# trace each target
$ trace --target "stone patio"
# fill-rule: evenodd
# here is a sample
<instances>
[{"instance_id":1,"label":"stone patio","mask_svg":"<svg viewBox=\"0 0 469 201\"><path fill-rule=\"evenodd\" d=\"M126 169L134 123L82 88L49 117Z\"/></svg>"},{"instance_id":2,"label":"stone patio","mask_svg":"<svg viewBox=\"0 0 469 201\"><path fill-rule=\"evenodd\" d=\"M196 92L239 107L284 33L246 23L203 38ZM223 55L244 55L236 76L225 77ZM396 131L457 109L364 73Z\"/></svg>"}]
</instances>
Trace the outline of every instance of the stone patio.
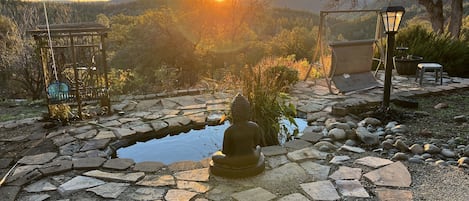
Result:
<instances>
[{"instance_id":1,"label":"stone patio","mask_svg":"<svg viewBox=\"0 0 469 201\"><path fill-rule=\"evenodd\" d=\"M305 129L301 138L282 146L262 147L267 159L267 171L253 178L233 180L211 176L208 169L209 159L193 162L179 162L172 164L166 164L156 161L136 163L131 159L110 159L112 154L120 147L128 145L139 139L149 139L188 130L203 125L216 125L228 110L232 95L225 93L206 94L165 98L160 98L156 95L133 97L124 95L114 107L115 115L100 118L96 121L87 121L77 122L73 126L63 127L45 134L46 139L52 139L58 151L39 153L19 159L19 165L0 190L3 200L102 200L106 199L123 200L247 200L337 200L341 199L394 200L412 200L412 193L409 188L413 179L404 162L369 156L370 149L365 149L335 141L320 132L336 128L341 129L347 134L347 125L327 122L335 116L344 116L357 107L376 105L381 102L382 89L373 89L347 94L330 94L326 85L309 81L297 83L290 93L293 97L292 102L296 105L301 117L306 118L311 125ZM410 97L469 88L469 79L450 78L446 77L442 86L429 83L432 78L428 76L422 87L415 83L413 77L405 77L394 75L392 99L400 97ZM17 121L0 122L0 129L14 129L20 126L34 124L39 118L31 118ZM0 158L1 176L14 164L15 160L8 158ZM385 129L395 133L402 132L395 125ZM26 139L25 138L1 139L6 143ZM380 81L384 76L380 73Z\"/></svg>"}]
</instances>

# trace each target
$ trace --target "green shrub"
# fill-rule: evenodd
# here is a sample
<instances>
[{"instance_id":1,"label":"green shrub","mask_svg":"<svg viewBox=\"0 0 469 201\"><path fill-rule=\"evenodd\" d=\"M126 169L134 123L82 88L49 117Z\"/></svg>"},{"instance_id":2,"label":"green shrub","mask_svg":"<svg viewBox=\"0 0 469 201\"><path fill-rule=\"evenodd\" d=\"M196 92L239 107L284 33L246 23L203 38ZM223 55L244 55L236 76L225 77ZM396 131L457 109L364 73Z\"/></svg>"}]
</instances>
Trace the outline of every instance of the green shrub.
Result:
<instances>
[{"instance_id":1,"label":"green shrub","mask_svg":"<svg viewBox=\"0 0 469 201\"><path fill-rule=\"evenodd\" d=\"M273 66L275 67L268 68L266 72L267 79L271 79L276 87L280 89L284 89L289 86L296 83L298 80L298 71L294 69L284 66Z\"/></svg>"},{"instance_id":2,"label":"green shrub","mask_svg":"<svg viewBox=\"0 0 469 201\"><path fill-rule=\"evenodd\" d=\"M281 119L286 119L293 125L297 127L294 117L296 116L296 110L293 104L287 104L289 98L287 94L283 92L288 85L283 81L294 81L297 79L293 79L293 72L282 67L276 66L274 59L265 59L253 67L247 67L243 72L243 86L243 94L247 97L251 104L252 114L252 119L264 130L264 142L263 146L278 145L282 141L286 141L298 133L297 128L294 133L289 133L286 126L280 124ZM274 74L276 79L271 79ZM285 75L285 77L279 76L277 75Z\"/></svg>"},{"instance_id":3,"label":"green shrub","mask_svg":"<svg viewBox=\"0 0 469 201\"><path fill-rule=\"evenodd\" d=\"M397 36L396 44L399 46L405 46L409 47L409 54L416 55L424 57L424 62L437 62L443 65L445 70L450 76L465 77L469 77L469 54L469 44L462 41L454 39L448 34L443 34L439 35L433 32L430 32L421 26L409 26L400 31Z\"/></svg>"}]
</instances>

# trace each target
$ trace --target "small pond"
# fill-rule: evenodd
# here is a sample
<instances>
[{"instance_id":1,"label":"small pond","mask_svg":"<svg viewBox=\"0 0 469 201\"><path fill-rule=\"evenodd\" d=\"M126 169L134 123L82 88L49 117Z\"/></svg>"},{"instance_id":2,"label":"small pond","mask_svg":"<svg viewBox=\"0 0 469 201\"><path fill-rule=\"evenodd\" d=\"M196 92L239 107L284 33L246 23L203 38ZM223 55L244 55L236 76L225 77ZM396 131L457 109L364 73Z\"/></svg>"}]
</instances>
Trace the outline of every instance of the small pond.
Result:
<instances>
[{"instance_id":1,"label":"small pond","mask_svg":"<svg viewBox=\"0 0 469 201\"><path fill-rule=\"evenodd\" d=\"M117 150L117 157L122 158L132 158L135 162L152 161L158 161L167 164L180 161L199 161L210 156L215 152L222 148L224 131L230 126L230 122L226 121L223 124L215 126L207 126L203 129L199 130L191 130L186 133L181 133L177 135L169 135L163 138L157 139L153 139L143 142L137 142L136 144L126 147L121 148ZM303 119L295 118L295 120L298 125L299 131L303 131L307 124L307 122ZM282 121L287 125L289 125L287 121Z\"/></svg>"}]
</instances>

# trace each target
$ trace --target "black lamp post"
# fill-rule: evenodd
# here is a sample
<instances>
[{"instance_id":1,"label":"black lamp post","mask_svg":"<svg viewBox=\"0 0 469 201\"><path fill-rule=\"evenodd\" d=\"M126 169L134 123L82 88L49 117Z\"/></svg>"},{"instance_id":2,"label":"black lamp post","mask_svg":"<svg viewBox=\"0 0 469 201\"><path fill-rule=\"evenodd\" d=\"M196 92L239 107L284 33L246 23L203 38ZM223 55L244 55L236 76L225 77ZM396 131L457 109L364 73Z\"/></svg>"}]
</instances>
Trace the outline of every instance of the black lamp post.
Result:
<instances>
[{"instance_id":1,"label":"black lamp post","mask_svg":"<svg viewBox=\"0 0 469 201\"><path fill-rule=\"evenodd\" d=\"M385 70L384 92L383 97L382 108L385 112L389 108L391 87L392 67L393 50L394 50L395 35L397 32L403 16L405 12L404 7L400 6L394 6L390 7L386 7L382 9L380 13L384 24L384 28L387 35L387 44Z\"/></svg>"}]
</instances>

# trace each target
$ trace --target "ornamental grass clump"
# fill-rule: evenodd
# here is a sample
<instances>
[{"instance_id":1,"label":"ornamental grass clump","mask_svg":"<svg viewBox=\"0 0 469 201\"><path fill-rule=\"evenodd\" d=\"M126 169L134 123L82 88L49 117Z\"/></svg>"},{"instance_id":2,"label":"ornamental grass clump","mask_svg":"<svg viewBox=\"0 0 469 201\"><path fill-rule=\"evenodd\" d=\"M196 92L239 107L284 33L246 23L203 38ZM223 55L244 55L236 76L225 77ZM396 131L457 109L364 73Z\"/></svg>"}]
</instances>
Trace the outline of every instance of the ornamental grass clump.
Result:
<instances>
[{"instance_id":1,"label":"ornamental grass clump","mask_svg":"<svg viewBox=\"0 0 469 201\"><path fill-rule=\"evenodd\" d=\"M251 104L252 116L252 120L256 122L263 130L264 146L276 145L289 140L298 133L298 127L294 119L296 115L296 107L291 103L289 103L289 96L285 93L290 85L294 84L298 79L298 72L293 69L279 65L274 59L268 58L270 59L265 59L255 66L251 67L245 67L242 76L242 88L244 96L246 96ZM296 128L291 134L288 130L287 125L279 124L285 118L292 126L293 124Z\"/></svg>"}]
</instances>

